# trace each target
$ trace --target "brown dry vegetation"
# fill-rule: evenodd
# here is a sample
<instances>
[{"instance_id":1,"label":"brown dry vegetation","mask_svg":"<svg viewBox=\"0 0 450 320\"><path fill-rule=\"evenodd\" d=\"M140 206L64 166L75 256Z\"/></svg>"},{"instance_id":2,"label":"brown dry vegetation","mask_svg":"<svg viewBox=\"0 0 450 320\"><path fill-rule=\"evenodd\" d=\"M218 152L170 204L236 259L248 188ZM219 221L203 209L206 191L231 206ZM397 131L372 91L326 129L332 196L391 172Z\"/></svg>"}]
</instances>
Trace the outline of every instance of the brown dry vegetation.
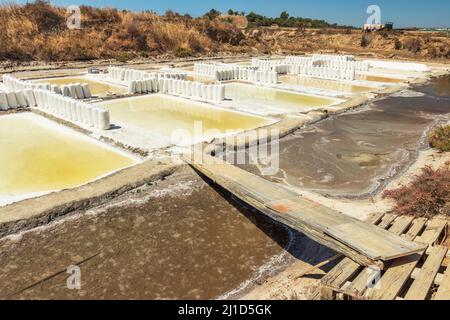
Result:
<instances>
[{"instance_id":1,"label":"brown dry vegetation","mask_svg":"<svg viewBox=\"0 0 450 320\"><path fill-rule=\"evenodd\" d=\"M299 53L315 51L350 52L385 57L400 57L418 59L450 59L450 38L438 33L403 32L395 31L372 34L363 34L361 30L336 28L313 29L249 28L243 29L239 28L245 21L236 21L223 16L211 19L205 17L194 18L169 12L162 16L149 12L136 12L122 11L112 8L97 8L82 6L82 30L69 30L66 25L66 9L53 7L43 0L23 5L10 4L0 6L0 60L32 61L36 60L57 61L115 58L123 62L138 57L154 57L162 55L168 55L181 57L207 55L214 55L218 53Z\"/></svg>"},{"instance_id":2,"label":"brown dry vegetation","mask_svg":"<svg viewBox=\"0 0 450 320\"><path fill-rule=\"evenodd\" d=\"M441 214L450 216L450 161L444 167L434 170L429 167L422 168L422 174L417 176L411 184L407 186L403 186L394 190L388 190L383 193L383 198L388 198L395 201L394 213L402 215L413 215L419 217L432 217Z\"/></svg>"},{"instance_id":3,"label":"brown dry vegetation","mask_svg":"<svg viewBox=\"0 0 450 320\"><path fill-rule=\"evenodd\" d=\"M189 54L206 53L212 50L219 50L222 44L239 44L241 34L233 25L218 21L210 21L206 19L196 19L174 15L159 16L153 13L145 12L136 13L109 8L99 9L85 6L81 7L82 18L80 30L69 30L66 26L66 10L62 8L56 8L42 1L22 6L16 5L3 5L0 9L0 26L3 31L0 35L0 59L25 60L82 60L98 58L118 58L142 56L146 57L163 53L189 52Z\"/></svg>"},{"instance_id":4,"label":"brown dry vegetation","mask_svg":"<svg viewBox=\"0 0 450 320\"><path fill-rule=\"evenodd\" d=\"M310 52L317 51L340 52L347 52L370 56L384 57L389 58L402 58L424 60L432 59L445 61L450 59L450 39L444 34L435 32L401 31L396 30L373 33L364 33L360 30L348 29L314 29L296 30L276 29L250 30L246 31L246 38L250 38L265 44L270 43L270 51L287 52L285 51L298 52Z\"/></svg>"}]
</instances>

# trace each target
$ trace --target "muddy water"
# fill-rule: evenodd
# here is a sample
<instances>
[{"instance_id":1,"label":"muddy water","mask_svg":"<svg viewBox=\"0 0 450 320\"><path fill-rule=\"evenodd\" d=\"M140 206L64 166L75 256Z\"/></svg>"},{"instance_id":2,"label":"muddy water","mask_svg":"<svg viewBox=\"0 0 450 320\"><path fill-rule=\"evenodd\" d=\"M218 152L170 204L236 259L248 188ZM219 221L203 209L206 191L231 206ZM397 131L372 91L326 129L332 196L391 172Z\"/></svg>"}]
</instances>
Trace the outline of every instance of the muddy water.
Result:
<instances>
[{"instance_id":1,"label":"muddy water","mask_svg":"<svg viewBox=\"0 0 450 320\"><path fill-rule=\"evenodd\" d=\"M422 86L418 88L417 87L417 91L424 93L435 98L436 99L444 98L445 99L449 99L450 95L450 77L441 77L434 80L433 81L433 85Z\"/></svg>"},{"instance_id":2,"label":"muddy water","mask_svg":"<svg viewBox=\"0 0 450 320\"><path fill-rule=\"evenodd\" d=\"M307 129L298 131L294 134L282 139L280 143L280 170L276 175L266 178L282 183L336 196L355 196L368 195L384 184L388 178L398 172L415 157L416 151L423 147L427 129L443 115L450 113L449 78L434 81L430 84L416 89L416 93L407 97L390 97L376 102L358 111L331 117L314 125ZM256 166L246 164L245 168L256 173L260 173ZM428 93L422 97L419 92Z\"/></svg>"},{"instance_id":3,"label":"muddy water","mask_svg":"<svg viewBox=\"0 0 450 320\"><path fill-rule=\"evenodd\" d=\"M10 196L29 193L63 189L78 186L113 171L132 165L134 160L81 135L64 128L46 119L36 115L23 113L14 115L0 116L0 196L5 195Z\"/></svg>"},{"instance_id":4,"label":"muddy water","mask_svg":"<svg viewBox=\"0 0 450 320\"><path fill-rule=\"evenodd\" d=\"M262 215L245 210L242 206L236 206L223 195L210 187L191 171L186 170L154 185L126 194L104 207L74 216L56 224L26 232L22 236L0 240L0 298L97 299L185 299L214 298L237 287L257 273L260 267L282 252L288 241L287 230L264 219ZM64 272L68 266L81 262L81 290L68 290L65 283L68 275ZM24 291L20 291L52 275L49 279Z\"/></svg>"},{"instance_id":5,"label":"muddy water","mask_svg":"<svg viewBox=\"0 0 450 320\"><path fill-rule=\"evenodd\" d=\"M231 100L239 104L249 106L266 106L281 113L284 112L297 112L306 111L315 108L328 106L334 103L336 100L300 94L280 90L240 83L232 83L226 85L226 98Z\"/></svg>"},{"instance_id":6,"label":"muddy water","mask_svg":"<svg viewBox=\"0 0 450 320\"><path fill-rule=\"evenodd\" d=\"M106 95L107 93L122 94L127 93L127 88L121 86L117 86L95 81L82 77L65 77L63 78L54 78L50 79L40 80L37 82L44 83L49 83L53 85L61 85L77 83L88 83L90 87L91 93L94 95Z\"/></svg>"},{"instance_id":7,"label":"muddy water","mask_svg":"<svg viewBox=\"0 0 450 320\"><path fill-rule=\"evenodd\" d=\"M347 93L363 93L372 91L377 90L374 88L363 86L354 85L337 81L328 80L311 78L305 78L297 76L288 75L279 77L279 80L283 83L293 85L297 85L315 88L320 89L330 90Z\"/></svg>"},{"instance_id":8,"label":"muddy water","mask_svg":"<svg viewBox=\"0 0 450 320\"><path fill-rule=\"evenodd\" d=\"M176 132L186 132L186 136L191 136L193 140L206 139L210 138L215 135L255 128L274 122L266 118L250 115L213 107L203 103L192 102L188 100L165 96L156 95L127 99L122 99L101 103L101 105L109 109L111 113L112 121L118 121L125 124L130 124L137 127L157 133L167 138L171 138ZM215 134L211 130L218 130Z\"/></svg>"}]
</instances>

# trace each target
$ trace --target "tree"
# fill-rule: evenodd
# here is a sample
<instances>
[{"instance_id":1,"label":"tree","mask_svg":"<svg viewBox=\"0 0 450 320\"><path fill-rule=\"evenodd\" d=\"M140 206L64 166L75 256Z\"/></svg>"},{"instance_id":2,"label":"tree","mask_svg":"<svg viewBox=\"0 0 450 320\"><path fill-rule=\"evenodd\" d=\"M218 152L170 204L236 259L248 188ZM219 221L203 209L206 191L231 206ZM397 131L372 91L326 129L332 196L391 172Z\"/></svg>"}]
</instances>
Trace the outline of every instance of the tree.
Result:
<instances>
[{"instance_id":1,"label":"tree","mask_svg":"<svg viewBox=\"0 0 450 320\"><path fill-rule=\"evenodd\" d=\"M234 11L231 9L228 10L228 15L234 15Z\"/></svg>"},{"instance_id":2,"label":"tree","mask_svg":"<svg viewBox=\"0 0 450 320\"><path fill-rule=\"evenodd\" d=\"M205 18L206 17L211 20L213 20L220 16L221 15L221 11L220 13L219 11L215 9L211 9L210 11L205 14Z\"/></svg>"},{"instance_id":3,"label":"tree","mask_svg":"<svg viewBox=\"0 0 450 320\"><path fill-rule=\"evenodd\" d=\"M289 14L285 11L283 11L280 15L280 19L286 20L289 19Z\"/></svg>"}]
</instances>

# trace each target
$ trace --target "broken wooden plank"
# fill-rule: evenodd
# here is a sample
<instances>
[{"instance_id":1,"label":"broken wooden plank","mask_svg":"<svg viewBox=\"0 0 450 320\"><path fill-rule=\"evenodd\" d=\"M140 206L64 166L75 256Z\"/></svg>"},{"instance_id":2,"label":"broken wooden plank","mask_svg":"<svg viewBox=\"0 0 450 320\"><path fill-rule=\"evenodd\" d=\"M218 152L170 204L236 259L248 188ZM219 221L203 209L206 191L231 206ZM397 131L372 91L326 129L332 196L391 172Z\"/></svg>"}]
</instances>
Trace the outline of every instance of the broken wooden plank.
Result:
<instances>
[{"instance_id":1,"label":"broken wooden plank","mask_svg":"<svg viewBox=\"0 0 450 320\"><path fill-rule=\"evenodd\" d=\"M381 279L379 290L373 290L369 296L370 299L379 300L392 300L396 298L409 278L413 276L413 273L422 257L424 253L423 252L416 255L402 258L395 260L391 266L387 270ZM418 241L419 239L418 235L426 225L428 220L425 218L418 218L413 221L409 230L405 235L405 239ZM419 240L423 241L428 241L429 246L430 245L435 242L442 230L442 223L430 222L428 224L428 231L424 232L426 235Z\"/></svg>"},{"instance_id":2,"label":"broken wooden plank","mask_svg":"<svg viewBox=\"0 0 450 320\"><path fill-rule=\"evenodd\" d=\"M439 270L441 263L445 256L447 252L448 248L443 246L435 246L422 267L419 275L417 279L413 281L411 286L405 296L405 300L424 300L427 296L431 286L433 284L435 277Z\"/></svg>"},{"instance_id":3,"label":"broken wooden plank","mask_svg":"<svg viewBox=\"0 0 450 320\"><path fill-rule=\"evenodd\" d=\"M393 214L388 214L390 213L386 214L385 214L381 221L377 226L383 229L387 229L395 219L397 217Z\"/></svg>"},{"instance_id":4,"label":"broken wooden plank","mask_svg":"<svg viewBox=\"0 0 450 320\"><path fill-rule=\"evenodd\" d=\"M433 298L433 300L450 300L450 267L447 267L446 271L443 278L440 283L438 290Z\"/></svg>"},{"instance_id":5,"label":"broken wooden plank","mask_svg":"<svg viewBox=\"0 0 450 320\"><path fill-rule=\"evenodd\" d=\"M418 253L417 254L409 256L394 260L392 264L387 270L383 276L381 277L379 287L375 287L368 295L368 298L372 300L392 300L396 298L409 278L411 274L422 257L422 254Z\"/></svg>"},{"instance_id":6,"label":"broken wooden plank","mask_svg":"<svg viewBox=\"0 0 450 320\"><path fill-rule=\"evenodd\" d=\"M340 262L321 279L322 287L323 285L322 295L327 296L327 292L334 289L340 288L353 276L360 270L363 268L361 265L348 258L345 258ZM375 225L381 221L384 216L383 212L370 216L366 222L370 223Z\"/></svg>"},{"instance_id":7,"label":"broken wooden plank","mask_svg":"<svg viewBox=\"0 0 450 320\"><path fill-rule=\"evenodd\" d=\"M366 291L368 296L373 290L381 289L381 283L386 281L388 279L377 279L381 277L380 270L373 267L366 267L354 280L351 284L346 291L352 296L356 298L362 298ZM414 218L407 216L401 216L395 217L394 218L388 217L389 223L380 223L381 226L385 228L389 226L393 222L392 226L388 230L392 233L396 235L401 235L411 224ZM413 257L416 255L412 255L408 257ZM376 283L379 280L382 282Z\"/></svg>"},{"instance_id":8,"label":"broken wooden plank","mask_svg":"<svg viewBox=\"0 0 450 320\"><path fill-rule=\"evenodd\" d=\"M336 265L333 269L322 278L321 281L323 287L322 294L327 297L327 291L335 291L340 288L352 277L360 271L363 267L349 258L344 258L340 263Z\"/></svg>"},{"instance_id":9,"label":"broken wooden plank","mask_svg":"<svg viewBox=\"0 0 450 320\"><path fill-rule=\"evenodd\" d=\"M443 282L444 278L444 274L440 273L438 273L435 278L434 283L434 284L438 286ZM418 277L420 273L421 269L417 267L416 267L412 273L410 278L416 280Z\"/></svg>"},{"instance_id":10,"label":"broken wooden plank","mask_svg":"<svg viewBox=\"0 0 450 320\"><path fill-rule=\"evenodd\" d=\"M413 241L422 230L425 226L428 219L424 218L416 218L412 223L411 227L410 228L406 234L404 236L405 239L411 241Z\"/></svg>"},{"instance_id":11,"label":"broken wooden plank","mask_svg":"<svg viewBox=\"0 0 450 320\"><path fill-rule=\"evenodd\" d=\"M392 300L396 298L407 281L418 263L423 256L423 252L406 257L404 257L394 260L393 262L380 279L380 284L368 293L367 298L374 300ZM427 220L422 218L418 218L413 220L410 228L406 234L406 239L410 240L414 240L421 231Z\"/></svg>"},{"instance_id":12,"label":"broken wooden plank","mask_svg":"<svg viewBox=\"0 0 450 320\"><path fill-rule=\"evenodd\" d=\"M378 225L383 218L385 214L380 212L381 213L370 214L366 221L368 223L370 223L374 225Z\"/></svg>"},{"instance_id":13,"label":"broken wooden plank","mask_svg":"<svg viewBox=\"0 0 450 320\"><path fill-rule=\"evenodd\" d=\"M191 162L191 158L184 157L194 168L245 202L251 205L276 221L283 223L307 235L312 239L336 251L341 253L366 266L372 265L399 257L410 255L423 250L423 246L407 241L384 230L333 210L296 193L280 185L272 183L262 178L231 165L219 159L205 155L194 158L203 160L198 162Z\"/></svg>"},{"instance_id":14,"label":"broken wooden plank","mask_svg":"<svg viewBox=\"0 0 450 320\"><path fill-rule=\"evenodd\" d=\"M433 219L428 221L426 225L426 227L422 235L415 240L418 242L425 243L430 245L437 244L438 239L447 227L447 221L442 219L436 218Z\"/></svg>"},{"instance_id":15,"label":"broken wooden plank","mask_svg":"<svg viewBox=\"0 0 450 320\"><path fill-rule=\"evenodd\" d=\"M404 233L412 223L414 219L414 217L408 216L401 216L397 217L392 225L388 230L392 233L400 236L400 235Z\"/></svg>"},{"instance_id":16,"label":"broken wooden plank","mask_svg":"<svg viewBox=\"0 0 450 320\"><path fill-rule=\"evenodd\" d=\"M386 261L406 255L412 254L424 248L407 241L384 230L366 223L354 218L339 213L318 203L312 201L305 197L297 198L284 199L266 203L266 207L278 214L282 214L284 218L291 219L300 222L320 231L338 241L344 245L360 253L374 261L380 260Z\"/></svg>"}]
</instances>

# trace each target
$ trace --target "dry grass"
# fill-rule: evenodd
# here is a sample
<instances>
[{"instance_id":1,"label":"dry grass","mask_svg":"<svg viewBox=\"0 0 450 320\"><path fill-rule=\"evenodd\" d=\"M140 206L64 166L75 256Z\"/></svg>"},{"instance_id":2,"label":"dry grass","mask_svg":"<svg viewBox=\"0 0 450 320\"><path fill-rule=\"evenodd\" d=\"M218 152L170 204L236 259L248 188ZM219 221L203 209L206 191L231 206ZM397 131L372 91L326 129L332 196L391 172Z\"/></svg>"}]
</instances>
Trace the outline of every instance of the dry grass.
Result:
<instances>
[{"instance_id":1,"label":"dry grass","mask_svg":"<svg viewBox=\"0 0 450 320\"><path fill-rule=\"evenodd\" d=\"M62 8L56 8L44 1L38 1L34 3L23 5L9 4L0 6L0 28L5 31L0 34L0 59L23 60L79 60L99 58L131 57L157 55L163 53L172 53L181 52L193 54L208 52L225 44L239 44L232 35L241 33L231 24L219 21L210 22L203 19L195 19L176 16L159 16L153 13L143 12L137 13L108 8L101 9L85 6L81 6L82 18L82 30L69 30L66 26L66 11Z\"/></svg>"}]
</instances>

